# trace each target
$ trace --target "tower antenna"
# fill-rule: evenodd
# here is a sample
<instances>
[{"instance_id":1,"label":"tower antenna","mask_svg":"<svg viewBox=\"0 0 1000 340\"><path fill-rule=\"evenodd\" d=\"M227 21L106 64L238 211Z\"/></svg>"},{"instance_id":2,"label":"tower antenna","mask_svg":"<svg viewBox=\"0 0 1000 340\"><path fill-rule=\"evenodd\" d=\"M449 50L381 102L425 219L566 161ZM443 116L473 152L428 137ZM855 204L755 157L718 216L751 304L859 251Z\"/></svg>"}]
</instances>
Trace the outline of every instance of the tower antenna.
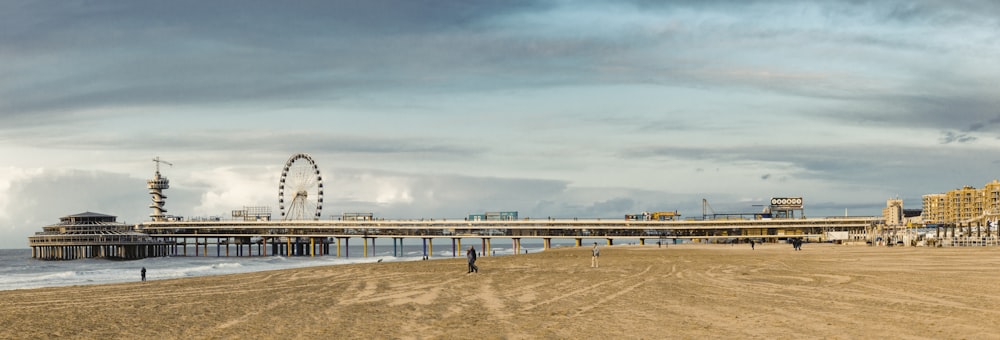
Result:
<instances>
[{"instance_id":1,"label":"tower antenna","mask_svg":"<svg viewBox=\"0 0 1000 340\"><path fill-rule=\"evenodd\" d=\"M160 165L160 163L166 164L170 166L173 166L173 164L169 162L163 160L162 161L158 155L157 157L153 158L153 160L152 161L156 163L156 173L159 173Z\"/></svg>"}]
</instances>

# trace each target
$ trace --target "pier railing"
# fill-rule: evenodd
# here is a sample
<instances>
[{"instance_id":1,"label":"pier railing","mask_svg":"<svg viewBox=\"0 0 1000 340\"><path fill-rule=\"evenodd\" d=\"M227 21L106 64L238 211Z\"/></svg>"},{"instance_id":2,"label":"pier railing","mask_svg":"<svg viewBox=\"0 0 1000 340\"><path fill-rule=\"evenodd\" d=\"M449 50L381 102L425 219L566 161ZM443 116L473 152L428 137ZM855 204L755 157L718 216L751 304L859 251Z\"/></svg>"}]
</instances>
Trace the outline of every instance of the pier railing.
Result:
<instances>
[{"instance_id":1,"label":"pier railing","mask_svg":"<svg viewBox=\"0 0 1000 340\"><path fill-rule=\"evenodd\" d=\"M687 238L720 238L751 237L772 238L817 236L829 231L850 231L861 233L882 221L876 217L848 218L778 219L766 220L646 221L603 219L548 219L497 221L420 220L334 221L330 220L308 221L196 221L174 222L145 222L136 226L136 230L157 237L229 237L252 236L350 237L510 237L543 238L648 238L666 237Z\"/></svg>"}]
</instances>

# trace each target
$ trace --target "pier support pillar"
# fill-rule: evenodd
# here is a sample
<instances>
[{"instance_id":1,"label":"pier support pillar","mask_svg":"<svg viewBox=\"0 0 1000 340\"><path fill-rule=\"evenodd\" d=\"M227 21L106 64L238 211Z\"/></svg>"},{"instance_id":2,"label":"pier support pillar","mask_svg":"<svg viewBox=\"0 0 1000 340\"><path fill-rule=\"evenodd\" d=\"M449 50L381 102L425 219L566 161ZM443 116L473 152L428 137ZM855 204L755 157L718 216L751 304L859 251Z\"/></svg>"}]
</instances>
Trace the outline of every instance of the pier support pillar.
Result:
<instances>
[{"instance_id":1,"label":"pier support pillar","mask_svg":"<svg viewBox=\"0 0 1000 340\"><path fill-rule=\"evenodd\" d=\"M310 256L313 257L315 256L315 238L311 237L310 238Z\"/></svg>"}]
</instances>

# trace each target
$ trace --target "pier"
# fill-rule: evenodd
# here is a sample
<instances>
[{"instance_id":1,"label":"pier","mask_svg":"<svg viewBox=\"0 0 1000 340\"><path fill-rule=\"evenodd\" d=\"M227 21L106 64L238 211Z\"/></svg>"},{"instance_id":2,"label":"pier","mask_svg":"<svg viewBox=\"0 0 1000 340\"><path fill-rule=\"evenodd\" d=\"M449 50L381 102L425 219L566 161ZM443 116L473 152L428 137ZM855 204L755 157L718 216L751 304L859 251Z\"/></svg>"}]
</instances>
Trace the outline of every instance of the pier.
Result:
<instances>
[{"instance_id":1,"label":"pier","mask_svg":"<svg viewBox=\"0 0 1000 340\"><path fill-rule=\"evenodd\" d=\"M815 218L747 220L647 221L607 219L532 219L497 221L438 220L316 220L294 221L151 221L138 224L135 229L162 243L169 244L168 251L171 256L266 256L271 255L294 256L351 256L346 251L351 239L361 239L365 248L364 256L368 256L367 247L378 238L392 238L394 249L402 249L403 242L421 242L426 257L433 256L433 245L444 242L458 256L463 243L470 244L480 243L480 250L489 257L494 239L509 239L514 253L520 253L521 239L542 239L543 249L549 249L553 239L572 239L580 247L583 239L602 239L608 246L624 240L635 240L642 246L649 240L663 244L681 241L725 242L742 239L755 239L759 241L775 241L792 238L799 238L816 241L826 240L830 232L846 232L854 242L867 242L882 220L876 217L848 217L843 218ZM214 245L216 254L209 254L209 245Z\"/></svg>"},{"instance_id":2,"label":"pier","mask_svg":"<svg viewBox=\"0 0 1000 340\"><path fill-rule=\"evenodd\" d=\"M364 257L369 255L369 245L374 249L377 238L392 238L393 256L402 256L404 243L419 242L425 259L433 256L435 243L451 248L453 256L459 256L463 244L478 244L483 256L492 256L493 241L508 240L514 253L522 253L522 239L542 240L543 249L552 248L552 240L573 240L576 246L581 246L584 239L596 239L607 245L631 241L644 245L649 239L661 245L679 242L729 243L742 241L775 242L791 239L869 243L881 232L886 221L880 217L846 217L804 218L801 197L773 198L765 212L711 220L705 211L701 220L679 220L679 212L659 212L627 215L623 218L609 219L594 218L518 219L516 211L468 215L465 219L377 220L371 213L346 213L338 218L321 219L324 193L323 178L315 160L307 154L294 154L285 163L279 180L278 203L281 221L272 220L269 207L248 207L233 211L232 220L186 220L181 216L167 215L165 190L170 189L169 180L160 173L160 165L173 165L157 157L152 159L155 164L154 176L146 181L150 197L151 220L134 225L118 223L115 216L87 212L62 218L59 224L45 227L29 239L33 258L65 260L83 258L135 259L165 256L326 256L349 257L350 241L361 239Z\"/></svg>"}]
</instances>

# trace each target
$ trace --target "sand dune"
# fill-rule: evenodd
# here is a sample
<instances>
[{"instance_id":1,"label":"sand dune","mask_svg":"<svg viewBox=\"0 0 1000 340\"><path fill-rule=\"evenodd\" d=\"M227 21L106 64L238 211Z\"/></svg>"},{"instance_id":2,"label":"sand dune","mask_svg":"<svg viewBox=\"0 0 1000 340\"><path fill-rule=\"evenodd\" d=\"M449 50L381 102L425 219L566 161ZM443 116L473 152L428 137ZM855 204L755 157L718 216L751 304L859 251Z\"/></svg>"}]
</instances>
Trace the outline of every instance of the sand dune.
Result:
<instances>
[{"instance_id":1,"label":"sand dune","mask_svg":"<svg viewBox=\"0 0 1000 340\"><path fill-rule=\"evenodd\" d=\"M589 248L564 248L526 255L481 258L479 274L466 274L464 259L346 265L137 283L0 291L0 338L100 337L225 338L436 338L839 338L1000 338L1000 294L996 294L1000 261L997 248L884 248L806 244L801 252L783 244L756 247L689 245L665 248L630 246L602 247L601 268L590 268Z\"/></svg>"}]
</instances>

